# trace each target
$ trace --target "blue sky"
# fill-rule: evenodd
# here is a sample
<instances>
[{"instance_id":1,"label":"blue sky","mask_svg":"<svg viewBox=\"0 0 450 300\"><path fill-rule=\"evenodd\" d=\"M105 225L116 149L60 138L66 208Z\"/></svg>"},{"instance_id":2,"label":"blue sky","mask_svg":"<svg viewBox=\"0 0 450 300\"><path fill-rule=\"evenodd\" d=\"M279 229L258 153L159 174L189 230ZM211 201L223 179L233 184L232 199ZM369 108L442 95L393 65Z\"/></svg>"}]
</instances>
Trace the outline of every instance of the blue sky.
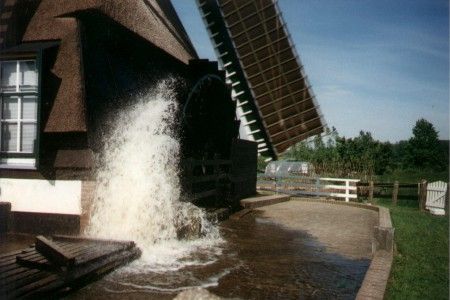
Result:
<instances>
[{"instance_id":1,"label":"blue sky","mask_svg":"<svg viewBox=\"0 0 450 300\"><path fill-rule=\"evenodd\" d=\"M370 131L374 137L383 141L396 141L409 138L415 121L422 117L433 123L441 139L449 139L449 5L448 0L279 0L278 3L317 99L328 125L336 127L340 134L349 137L357 136L360 130ZM200 57L216 60L215 55L194 0L171 0L175 7Z\"/></svg>"}]
</instances>

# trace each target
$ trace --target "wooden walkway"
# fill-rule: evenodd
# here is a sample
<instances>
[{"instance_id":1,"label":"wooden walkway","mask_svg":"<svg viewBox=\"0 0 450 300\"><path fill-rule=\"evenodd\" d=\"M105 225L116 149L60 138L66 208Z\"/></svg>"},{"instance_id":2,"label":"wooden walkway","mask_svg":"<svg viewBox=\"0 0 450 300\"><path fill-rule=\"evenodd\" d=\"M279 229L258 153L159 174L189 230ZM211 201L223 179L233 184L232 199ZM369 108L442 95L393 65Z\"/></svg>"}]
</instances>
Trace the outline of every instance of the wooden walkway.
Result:
<instances>
[{"instance_id":1,"label":"wooden walkway","mask_svg":"<svg viewBox=\"0 0 450 300\"><path fill-rule=\"evenodd\" d=\"M97 240L78 237L60 236L53 236L52 240L48 240L43 237L37 237L35 244L25 249L8 253L0 256L0 299L30 298L47 296L60 296L80 287L88 282L101 276L126 263L139 257L141 253L133 242L127 242L103 240Z\"/></svg>"}]
</instances>

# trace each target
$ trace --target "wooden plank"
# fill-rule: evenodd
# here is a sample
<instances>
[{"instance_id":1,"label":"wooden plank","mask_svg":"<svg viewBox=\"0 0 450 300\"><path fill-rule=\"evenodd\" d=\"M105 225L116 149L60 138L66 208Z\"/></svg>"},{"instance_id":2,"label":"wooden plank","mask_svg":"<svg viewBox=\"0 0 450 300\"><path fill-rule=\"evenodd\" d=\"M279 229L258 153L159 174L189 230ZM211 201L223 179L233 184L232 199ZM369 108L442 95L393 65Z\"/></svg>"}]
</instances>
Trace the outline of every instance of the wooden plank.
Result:
<instances>
[{"instance_id":1,"label":"wooden plank","mask_svg":"<svg viewBox=\"0 0 450 300\"><path fill-rule=\"evenodd\" d=\"M0 292L4 292L12 289L16 289L22 285L26 284L32 281L36 278L37 274L44 274L41 270L24 268L20 268L19 270L20 272L15 273L8 277L1 280L0 281Z\"/></svg>"},{"instance_id":2,"label":"wooden plank","mask_svg":"<svg viewBox=\"0 0 450 300\"><path fill-rule=\"evenodd\" d=\"M64 266L71 267L75 262L75 256L65 251L55 243L49 240L42 236L36 236L36 242L35 246L37 251L44 255L48 260L60 266Z\"/></svg>"},{"instance_id":3,"label":"wooden plank","mask_svg":"<svg viewBox=\"0 0 450 300\"><path fill-rule=\"evenodd\" d=\"M56 241L61 241L82 242L98 243L115 244L129 244L134 246L136 244L132 241L123 241L108 239L94 238L83 236L79 236L59 235L53 235L52 238Z\"/></svg>"},{"instance_id":4,"label":"wooden plank","mask_svg":"<svg viewBox=\"0 0 450 300\"><path fill-rule=\"evenodd\" d=\"M16 256L11 258L1 266L0 267L0 272L3 272L7 270L12 268L16 264L17 258L17 256L21 256L29 258L37 257L35 256L39 255L39 253L35 251L34 251L30 253L20 254Z\"/></svg>"},{"instance_id":5,"label":"wooden plank","mask_svg":"<svg viewBox=\"0 0 450 300\"><path fill-rule=\"evenodd\" d=\"M67 242L67 245L63 245L61 248L70 253L74 254L81 249L92 246L92 244L91 242L81 241L80 242L76 241L70 241L72 242Z\"/></svg>"},{"instance_id":6,"label":"wooden plank","mask_svg":"<svg viewBox=\"0 0 450 300\"><path fill-rule=\"evenodd\" d=\"M15 263L14 267L8 270L1 273L0 274L0 283L2 283L9 279L12 276L19 273L27 271L29 269L16 264Z\"/></svg>"},{"instance_id":7,"label":"wooden plank","mask_svg":"<svg viewBox=\"0 0 450 300\"><path fill-rule=\"evenodd\" d=\"M46 276L38 280L34 280L30 283L21 287L21 288L14 290L11 294L12 298L27 298L30 296L26 296L35 293L35 290L42 287L47 285L55 281L61 281L61 286L65 283L61 280L59 276L55 274L50 274L52 275Z\"/></svg>"},{"instance_id":8,"label":"wooden plank","mask_svg":"<svg viewBox=\"0 0 450 300\"><path fill-rule=\"evenodd\" d=\"M55 294L64 287L85 283L85 280L90 280L140 256L141 252L133 242L124 242L107 240L103 241L67 238L62 237L61 240L50 241L40 236L36 240L36 248L26 252L17 251L1 260L9 270L0 274L0 298L34 297L54 297L61 294ZM51 256L55 265L69 267L63 272L54 269L48 260ZM21 262L32 268L24 267L13 260ZM41 270L43 264L50 270ZM47 253L51 255L45 256L42 250ZM43 247L37 244L44 243Z\"/></svg>"},{"instance_id":9,"label":"wooden plank","mask_svg":"<svg viewBox=\"0 0 450 300\"><path fill-rule=\"evenodd\" d=\"M112 247L114 247L121 244L111 243L89 243L80 248L73 252L77 255L77 257L87 252L93 252L100 248L101 249L105 249L106 251Z\"/></svg>"},{"instance_id":10,"label":"wooden plank","mask_svg":"<svg viewBox=\"0 0 450 300\"><path fill-rule=\"evenodd\" d=\"M19 256L17 258L17 264L29 268L43 270L55 270L56 266L50 262L47 258L41 255L36 257L32 259L28 258L23 258Z\"/></svg>"},{"instance_id":11,"label":"wooden plank","mask_svg":"<svg viewBox=\"0 0 450 300\"><path fill-rule=\"evenodd\" d=\"M323 185L321 189L332 189L345 190L356 191L357 189L357 187L355 186L349 186L348 188L344 185Z\"/></svg>"},{"instance_id":12,"label":"wooden plank","mask_svg":"<svg viewBox=\"0 0 450 300\"><path fill-rule=\"evenodd\" d=\"M30 248L20 250L7 253L2 256L0 256L0 266L1 268L2 264L12 258L15 258L16 255L21 254L28 253L34 251L35 249L34 247L30 247Z\"/></svg>"},{"instance_id":13,"label":"wooden plank","mask_svg":"<svg viewBox=\"0 0 450 300\"><path fill-rule=\"evenodd\" d=\"M14 257L18 254L25 252L28 252L34 250L34 247L31 248L18 250L13 251L0 255L0 264L1 266L1 262L10 257Z\"/></svg>"},{"instance_id":14,"label":"wooden plank","mask_svg":"<svg viewBox=\"0 0 450 300\"><path fill-rule=\"evenodd\" d=\"M293 194L298 195L320 196L325 196L343 198L349 197L348 198L356 199L358 195L354 194L348 194L338 193L326 192L308 191L294 191Z\"/></svg>"},{"instance_id":15,"label":"wooden plank","mask_svg":"<svg viewBox=\"0 0 450 300\"><path fill-rule=\"evenodd\" d=\"M84 253L89 251L93 251L91 249L99 245L97 244L90 244L85 245L81 246L83 247L76 248L71 251L72 254L78 257Z\"/></svg>"},{"instance_id":16,"label":"wooden plank","mask_svg":"<svg viewBox=\"0 0 450 300\"><path fill-rule=\"evenodd\" d=\"M448 216L449 214L449 205L450 189L450 185L448 182L447 184L447 189L446 193L444 209L445 211L445 215Z\"/></svg>"},{"instance_id":17,"label":"wooden plank","mask_svg":"<svg viewBox=\"0 0 450 300\"><path fill-rule=\"evenodd\" d=\"M49 279L44 284L31 290L26 291L19 297L27 299L46 299L44 298L53 299L59 299L63 294L68 292L67 285L68 283L63 280L65 279L58 277L53 277ZM69 287L72 288L72 282Z\"/></svg>"},{"instance_id":18,"label":"wooden plank","mask_svg":"<svg viewBox=\"0 0 450 300\"><path fill-rule=\"evenodd\" d=\"M80 256L78 260L77 258L76 266L79 266L88 263L92 263L107 257L111 255L114 255L120 252L129 250L133 248L134 246L127 243L123 243L125 244L117 244L114 248L106 249L101 249L104 248L100 246L99 248L95 249L97 251L89 251L86 255Z\"/></svg>"},{"instance_id":19,"label":"wooden plank","mask_svg":"<svg viewBox=\"0 0 450 300\"><path fill-rule=\"evenodd\" d=\"M322 181L333 181L346 182L344 181L353 182L358 182L361 180L357 179L350 179L334 178L318 178Z\"/></svg>"},{"instance_id":20,"label":"wooden plank","mask_svg":"<svg viewBox=\"0 0 450 300\"><path fill-rule=\"evenodd\" d=\"M420 184L419 202L419 208L422 212L423 211L425 210L427 193L427 182L426 180L422 180Z\"/></svg>"},{"instance_id":21,"label":"wooden plank","mask_svg":"<svg viewBox=\"0 0 450 300\"><path fill-rule=\"evenodd\" d=\"M29 284L37 280L39 280L50 275L52 273L35 269L20 268L24 270L23 272L16 274L4 279L0 283L0 295L3 294L13 293L17 290L24 286Z\"/></svg>"},{"instance_id":22,"label":"wooden plank","mask_svg":"<svg viewBox=\"0 0 450 300\"><path fill-rule=\"evenodd\" d=\"M399 188L417 188L417 183L399 183ZM373 183L374 187L392 187L392 183L387 183L375 182ZM357 186L370 186L370 183L371 181L367 182L358 182Z\"/></svg>"},{"instance_id":23,"label":"wooden plank","mask_svg":"<svg viewBox=\"0 0 450 300\"><path fill-rule=\"evenodd\" d=\"M444 215L445 213L446 202L447 192L447 183L442 181L437 181L428 184L427 188L426 203L426 208L430 210L433 214L437 214Z\"/></svg>"}]
</instances>

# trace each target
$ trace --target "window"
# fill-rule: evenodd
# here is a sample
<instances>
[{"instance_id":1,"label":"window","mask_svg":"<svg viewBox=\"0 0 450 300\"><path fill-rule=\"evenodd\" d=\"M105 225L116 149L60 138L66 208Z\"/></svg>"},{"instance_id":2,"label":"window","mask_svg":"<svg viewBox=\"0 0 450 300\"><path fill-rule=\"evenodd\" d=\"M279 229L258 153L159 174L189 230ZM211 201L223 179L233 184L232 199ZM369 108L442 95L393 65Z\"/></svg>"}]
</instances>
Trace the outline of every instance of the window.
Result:
<instances>
[{"instance_id":1,"label":"window","mask_svg":"<svg viewBox=\"0 0 450 300\"><path fill-rule=\"evenodd\" d=\"M0 61L0 117L0 165L23 167L35 167L36 163L36 149L38 106L38 76L36 60L25 59L23 60L4 60Z\"/></svg>"}]
</instances>

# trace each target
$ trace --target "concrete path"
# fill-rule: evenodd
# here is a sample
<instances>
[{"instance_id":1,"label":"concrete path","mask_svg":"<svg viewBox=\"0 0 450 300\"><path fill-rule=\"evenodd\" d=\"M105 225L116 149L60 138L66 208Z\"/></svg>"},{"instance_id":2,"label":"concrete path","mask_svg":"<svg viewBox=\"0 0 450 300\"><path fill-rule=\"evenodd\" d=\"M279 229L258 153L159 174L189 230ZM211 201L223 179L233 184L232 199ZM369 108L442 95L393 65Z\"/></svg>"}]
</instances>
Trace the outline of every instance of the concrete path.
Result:
<instances>
[{"instance_id":1,"label":"concrete path","mask_svg":"<svg viewBox=\"0 0 450 300\"><path fill-rule=\"evenodd\" d=\"M305 231L313 236L321 243L326 246L327 251L335 253L351 258L371 258L372 254L372 239L374 227L378 222L378 213L374 211L360 208L340 205L334 205L326 203L300 201L295 198L291 198L291 201L265 207L257 208L263 212L263 217L270 219L273 223L281 225L293 230L300 230Z\"/></svg>"}]
</instances>

